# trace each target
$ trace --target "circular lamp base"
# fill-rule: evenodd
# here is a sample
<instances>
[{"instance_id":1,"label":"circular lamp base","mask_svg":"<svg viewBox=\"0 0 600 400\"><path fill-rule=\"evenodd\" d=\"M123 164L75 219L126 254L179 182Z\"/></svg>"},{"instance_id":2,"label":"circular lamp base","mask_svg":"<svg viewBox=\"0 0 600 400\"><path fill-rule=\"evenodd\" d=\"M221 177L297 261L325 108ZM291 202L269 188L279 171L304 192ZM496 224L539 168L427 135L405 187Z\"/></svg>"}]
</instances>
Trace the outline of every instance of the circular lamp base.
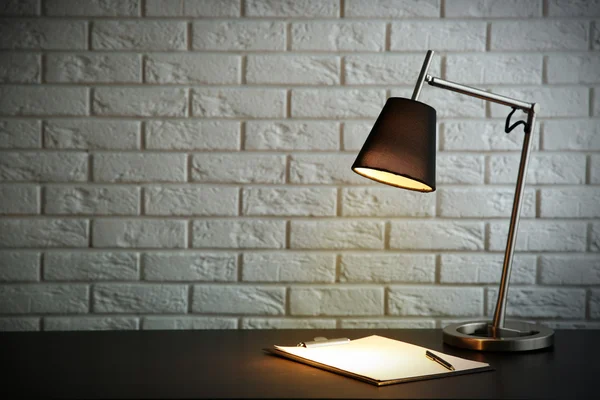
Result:
<instances>
[{"instance_id":1,"label":"circular lamp base","mask_svg":"<svg viewBox=\"0 0 600 400\"><path fill-rule=\"evenodd\" d=\"M546 348L553 346L554 331L549 328L517 321L508 321L503 328L495 332L491 322L487 321L479 321L477 322L472 322L452 324L443 329L443 339L446 344L457 347L481 351L528 351Z\"/></svg>"}]
</instances>

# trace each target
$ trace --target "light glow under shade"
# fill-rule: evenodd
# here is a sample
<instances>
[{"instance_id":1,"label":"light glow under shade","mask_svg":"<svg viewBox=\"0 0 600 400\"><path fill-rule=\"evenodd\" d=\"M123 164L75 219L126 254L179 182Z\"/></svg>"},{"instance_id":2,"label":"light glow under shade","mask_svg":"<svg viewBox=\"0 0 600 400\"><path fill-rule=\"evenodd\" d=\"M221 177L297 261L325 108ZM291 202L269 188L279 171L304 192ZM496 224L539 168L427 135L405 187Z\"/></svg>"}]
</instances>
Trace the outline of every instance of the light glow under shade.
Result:
<instances>
[{"instance_id":1,"label":"light glow under shade","mask_svg":"<svg viewBox=\"0 0 600 400\"><path fill-rule=\"evenodd\" d=\"M388 172L378 170L369 168L358 167L353 170L363 176L382 183L406 189L424 192L432 192L433 190L431 187L423 183L410 178Z\"/></svg>"}]
</instances>

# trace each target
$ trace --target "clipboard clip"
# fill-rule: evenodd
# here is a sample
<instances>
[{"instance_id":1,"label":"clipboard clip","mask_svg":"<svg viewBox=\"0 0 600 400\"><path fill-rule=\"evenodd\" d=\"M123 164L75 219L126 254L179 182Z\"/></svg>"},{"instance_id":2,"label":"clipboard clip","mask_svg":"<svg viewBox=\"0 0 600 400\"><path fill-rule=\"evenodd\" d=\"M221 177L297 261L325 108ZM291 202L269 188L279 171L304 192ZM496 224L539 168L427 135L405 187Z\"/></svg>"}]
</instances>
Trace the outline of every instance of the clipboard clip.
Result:
<instances>
[{"instance_id":1,"label":"clipboard clip","mask_svg":"<svg viewBox=\"0 0 600 400\"><path fill-rule=\"evenodd\" d=\"M350 342L350 339L346 338L342 338L328 339L325 337L316 337L311 341L301 342L297 344L297 347L303 347L308 348L321 347L333 345L344 344Z\"/></svg>"}]
</instances>

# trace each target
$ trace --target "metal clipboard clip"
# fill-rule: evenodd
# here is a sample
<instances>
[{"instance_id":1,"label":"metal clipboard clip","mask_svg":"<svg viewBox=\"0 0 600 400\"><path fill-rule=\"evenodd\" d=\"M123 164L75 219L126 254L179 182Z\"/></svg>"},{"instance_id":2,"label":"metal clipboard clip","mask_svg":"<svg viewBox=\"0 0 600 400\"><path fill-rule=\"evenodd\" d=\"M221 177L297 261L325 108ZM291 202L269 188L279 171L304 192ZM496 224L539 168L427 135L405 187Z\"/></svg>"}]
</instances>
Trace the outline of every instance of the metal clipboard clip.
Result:
<instances>
[{"instance_id":1,"label":"metal clipboard clip","mask_svg":"<svg viewBox=\"0 0 600 400\"><path fill-rule=\"evenodd\" d=\"M300 347L311 348L329 346L334 345L345 344L351 341L347 338L342 338L328 339L325 337L315 337L313 341L299 342L296 347Z\"/></svg>"}]
</instances>

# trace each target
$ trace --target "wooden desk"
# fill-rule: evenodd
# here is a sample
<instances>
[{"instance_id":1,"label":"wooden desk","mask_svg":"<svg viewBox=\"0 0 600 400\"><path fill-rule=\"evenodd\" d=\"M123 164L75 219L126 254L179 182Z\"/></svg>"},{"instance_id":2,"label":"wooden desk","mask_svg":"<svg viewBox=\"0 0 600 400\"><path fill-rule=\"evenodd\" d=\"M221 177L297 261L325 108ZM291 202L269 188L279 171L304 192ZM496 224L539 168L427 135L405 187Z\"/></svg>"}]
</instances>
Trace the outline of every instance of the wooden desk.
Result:
<instances>
[{"instance_id":1,"label":"wooden desk","mask_svg":"<svg viewBox=\"0 0 600 400\"><path fill-rule=\"evenodd\" d=\"M443 346L441 330L270 330L266 331L149 331L0 333L0 353L5 367L0 379L3 393L57 397L86 398L132 397L137 398L444 398L596 398L600 381L600 331L556 331L554 349L529 353L480 353ZM496 371L381 387L377 387L291 361L264 354L261 349L275 344L292 345L315 336L358 338L375 334L409 342L463 357L490 363Z\"/></svg>"}]
</instances>

